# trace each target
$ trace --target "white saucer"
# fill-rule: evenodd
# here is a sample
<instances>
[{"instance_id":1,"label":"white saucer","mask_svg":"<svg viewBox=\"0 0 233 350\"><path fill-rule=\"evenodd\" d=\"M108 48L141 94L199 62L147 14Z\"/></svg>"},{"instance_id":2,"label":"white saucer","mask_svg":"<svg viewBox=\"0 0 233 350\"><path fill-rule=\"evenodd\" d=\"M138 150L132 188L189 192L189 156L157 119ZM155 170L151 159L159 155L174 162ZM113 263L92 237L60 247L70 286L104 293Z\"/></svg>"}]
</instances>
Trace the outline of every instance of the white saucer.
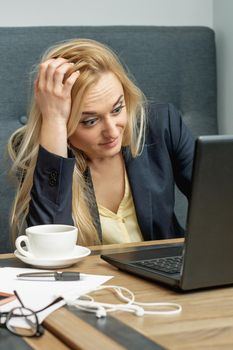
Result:
<instances>
[{"instance_id":1,"label":"white saucer","mask_svg":"<svg viewBox=\"0 0 233 350\"><path fill-rule=\"evenodd\" d=\"M18 250L15 250L14 255L19 259L25 263L37 267L49 269L62 268L70 266L87 256L91 253L90 249L87 248L82 246L76 245L73 251L70 256L62 258L53 258L49 259L39 258L33 258L24 256L19 253Z\"/></svg>"}]
</instances>

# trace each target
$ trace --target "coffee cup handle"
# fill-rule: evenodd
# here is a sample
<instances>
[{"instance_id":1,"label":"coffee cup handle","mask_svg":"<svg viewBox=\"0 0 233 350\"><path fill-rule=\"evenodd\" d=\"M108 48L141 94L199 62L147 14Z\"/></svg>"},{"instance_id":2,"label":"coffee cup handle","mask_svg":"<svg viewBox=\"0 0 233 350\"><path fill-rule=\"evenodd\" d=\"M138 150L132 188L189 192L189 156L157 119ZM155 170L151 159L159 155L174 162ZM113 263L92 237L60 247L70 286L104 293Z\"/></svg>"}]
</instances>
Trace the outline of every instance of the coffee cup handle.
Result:
<instances>
[{"instance_id":1,"label":"coffee cup handle","mask_svg":"<svg viewBox=\"0 0 233 350\"><path fill-rule=\"evenodd\" d=\"M21 255L28 257L32 257L33 255L34 254L30 253L30 246L28 238L26 235L21 235L23 236L20 236L16 239L15 244L18 251ZM24 242L27 248L27 250L23 249L21 245L22 242Z\"/></svg>"}]
</instances>

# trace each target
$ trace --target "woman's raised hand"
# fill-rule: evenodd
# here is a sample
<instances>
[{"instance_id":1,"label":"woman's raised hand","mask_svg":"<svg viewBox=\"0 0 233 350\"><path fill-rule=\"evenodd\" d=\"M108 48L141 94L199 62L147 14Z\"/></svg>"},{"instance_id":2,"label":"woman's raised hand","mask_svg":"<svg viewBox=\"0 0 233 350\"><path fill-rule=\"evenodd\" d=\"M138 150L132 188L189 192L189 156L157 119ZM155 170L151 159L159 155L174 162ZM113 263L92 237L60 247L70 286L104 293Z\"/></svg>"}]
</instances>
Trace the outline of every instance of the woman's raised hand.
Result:
<instances>
[{"instance_id":1,"label":"woman's raised hand","mask_svg":"<svg viewBox=\"0 0 233 350\"><path fill-rule=\"evenodd\" d=\"M73 68L73 63L69 63L66 59L62 58L58 58L56 59L50 59L40 64L38 76L35 82L35 95L37 104L42 114L43 119L46 118L46 119L62 121L67 123L70 114L71 108L71 90L75 82L79 75L79 71L73 72L64 82L64 76Z\"/></svg>"},{"instance_id":2,"label":"woman's raised hand","mask_svg":"<svg viewBox=\"0 0 233 350\"><path fill-rule=\"evenodd\" d=\"M36 102L42 114L42 124L40 138L41 145L49 151L56 154L66 157L67 155L67 124L71 110L71 90L80 73L76 71L70 74L68 78L64 80L65 77L73 67L73 64L68 62L65 58L58 58L56 59L50 59L42 63L39 68L38 76L35 82L35 94Z\"/></svg>"}]
</instances>

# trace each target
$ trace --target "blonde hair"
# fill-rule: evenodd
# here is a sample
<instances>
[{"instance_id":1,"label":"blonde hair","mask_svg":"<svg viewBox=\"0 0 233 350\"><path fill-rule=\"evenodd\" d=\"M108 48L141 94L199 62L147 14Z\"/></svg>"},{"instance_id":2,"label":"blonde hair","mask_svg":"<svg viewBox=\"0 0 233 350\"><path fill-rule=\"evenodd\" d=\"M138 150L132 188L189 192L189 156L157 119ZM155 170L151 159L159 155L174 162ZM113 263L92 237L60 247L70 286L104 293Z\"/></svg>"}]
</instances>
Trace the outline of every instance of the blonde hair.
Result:
<instances>
[{"instance_id":1,"label":"blonde hair","mask_svg":"<svg viewBox=\"0 0 233 350\"><path fill-rule=\"evenodd\" d=\"M145 128L145 112L146 100L144 95L129 77L116 55L106 46L93 40L87 39L75 39L59 43L48 50L42 58L41 63L48 59L62 57L75 64L69 74L76 70L80 70L80 75L73 87L71 95L72 99L71 113L67 126L68 134L68 138L75 132L81 116L82 106L85 95L90 86L96 83L102 74L106 72L110 72L114 73L121 83L123 88L128 119L127 125L123 137L123 146L129 146L133 157L138 156L144 144ZM21 233L25 223L29 208L30 194L33 183L33 176L36 164L39 146L39 139L42 120L42 116L33 95L27 125L15 131L8 142L8 150L12 160L13 160L12 173L17 175L19 182L15 198L12 209L11 217L12 239L14 240L17 235ZM88 245L99 244L98 234L90 213L90 196L87 192L91 191L84 179L84 173L87 168L87 163L84 154L77 149L73 149L76 160L73 176L72 193L72 216L75 224L79 230L79 244Z\"/></svg>"}]
</instances>

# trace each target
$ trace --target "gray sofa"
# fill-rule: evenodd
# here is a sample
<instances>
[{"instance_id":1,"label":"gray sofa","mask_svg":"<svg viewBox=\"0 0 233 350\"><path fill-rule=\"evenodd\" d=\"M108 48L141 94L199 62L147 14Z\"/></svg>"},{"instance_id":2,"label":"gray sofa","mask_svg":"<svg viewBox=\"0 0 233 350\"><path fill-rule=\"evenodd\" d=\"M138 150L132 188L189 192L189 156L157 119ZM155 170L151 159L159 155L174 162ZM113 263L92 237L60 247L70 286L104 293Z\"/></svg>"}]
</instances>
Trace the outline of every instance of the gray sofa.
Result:
<instances>
[{"instance_id":1,"label":"gray sofa","mask_svg":"<svg viewBox=\"0 0 233 350\"><path fill-rule=\"evenodd\" d=\"M34 64L38 62L40 56L45 49L56 42L66 39L77 37L91 38L96 39L111 46L118 54L123 63L128 67L137 83L151 101L164 102L172 102L182 111L184 119L195 135L204 134L217 134L216 101L216 69L214 32L210 29L205 27L172 27L138 26L86 27L61 27L52 27L0 28L0 202L0 253L12 251L13 247L10 247L8 218L14 192L13 182L9 179L8 172L10 163L6 155L6 146L9 135L26 121L27 110L30 88L30 72ZM177 194L176 211L181 223L185 223L186 204L182 196Z\"/></svg>"}]
</instances>

